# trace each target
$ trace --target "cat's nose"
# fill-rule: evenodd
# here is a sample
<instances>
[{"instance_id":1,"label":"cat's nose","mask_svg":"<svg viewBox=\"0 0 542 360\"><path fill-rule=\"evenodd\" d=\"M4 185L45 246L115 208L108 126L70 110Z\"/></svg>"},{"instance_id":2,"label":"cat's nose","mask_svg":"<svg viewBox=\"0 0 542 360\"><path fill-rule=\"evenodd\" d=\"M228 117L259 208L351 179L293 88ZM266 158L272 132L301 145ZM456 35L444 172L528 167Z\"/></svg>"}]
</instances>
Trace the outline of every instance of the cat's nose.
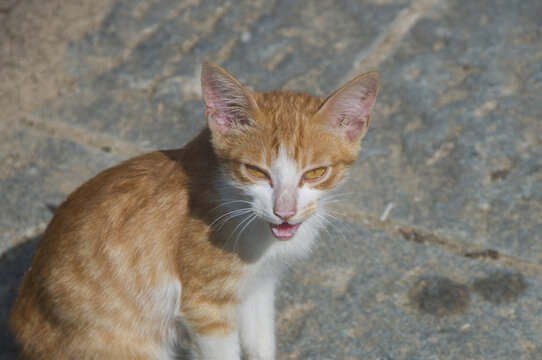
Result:
<instances>
[{"instance_id":1,"label":"cat's nose","mask_svg":"<svg viewBox=\"0 0 542 360\"><path fill-rule=\"evenodd\" d=\"M284 221L288 221L294 214L295 216L295 211L291 210L274 209L274 214L276 215Z\"/></svg>"}]
</instances>

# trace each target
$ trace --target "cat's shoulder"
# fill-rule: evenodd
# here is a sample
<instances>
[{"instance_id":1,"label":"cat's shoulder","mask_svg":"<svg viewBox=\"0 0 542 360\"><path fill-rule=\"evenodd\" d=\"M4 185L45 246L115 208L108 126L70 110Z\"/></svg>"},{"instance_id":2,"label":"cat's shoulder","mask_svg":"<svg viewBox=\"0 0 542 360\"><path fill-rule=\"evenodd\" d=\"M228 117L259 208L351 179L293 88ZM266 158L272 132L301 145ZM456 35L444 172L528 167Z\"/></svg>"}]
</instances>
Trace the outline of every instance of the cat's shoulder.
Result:
<instances>
[{"instance_id":1,"label":"cat's shoulder","mask_svg":"<svg viewBox=\"0 0 542 360\"><path fill-rule=\"evenodd\" d=\"M149 190L153 188L163 186L172 181L181 181L185 176L185 172L177 159L182 155L182 149L177 150L159 151L153 152L130 159L110 168L105 170L84 184L82 188L86 187L93 191L107 191L122 192L141 187Z\"/></svg>"}]
</instances>

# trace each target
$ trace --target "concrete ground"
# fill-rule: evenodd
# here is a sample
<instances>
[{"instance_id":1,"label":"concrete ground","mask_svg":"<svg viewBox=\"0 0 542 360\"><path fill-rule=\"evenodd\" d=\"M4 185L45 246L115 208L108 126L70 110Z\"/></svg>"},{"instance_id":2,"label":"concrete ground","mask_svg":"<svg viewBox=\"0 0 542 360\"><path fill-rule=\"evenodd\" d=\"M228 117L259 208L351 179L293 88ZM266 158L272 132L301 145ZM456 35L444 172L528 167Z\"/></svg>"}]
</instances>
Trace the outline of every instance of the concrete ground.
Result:
<instances>
[{"instance_id":1,"label":"concrete ground","mask_svg":"<svg viewBox=\"0 0 542 360\"><path fill-rule=\"evenodd\" d=\"M370 129L364 141L364 149L344 188L344 201L336 206L344 220L326 233L310 261L295 265L279 291L277 306L278 359L542 359L542 2L538 0L365 0L306 1L268 0L211 1L205 0L46 0L0 0L0 343L0 359L16 359L6 328L7 315L19 282L32 257L32 253L55 208L77 186L101 170L148 150L181 147L205 125L199 82L200 66L205 59L219 63L255 90L294 89L324 96L363 71L377 69L381 74L381 88Z\"/></svg>"}]
</instances>

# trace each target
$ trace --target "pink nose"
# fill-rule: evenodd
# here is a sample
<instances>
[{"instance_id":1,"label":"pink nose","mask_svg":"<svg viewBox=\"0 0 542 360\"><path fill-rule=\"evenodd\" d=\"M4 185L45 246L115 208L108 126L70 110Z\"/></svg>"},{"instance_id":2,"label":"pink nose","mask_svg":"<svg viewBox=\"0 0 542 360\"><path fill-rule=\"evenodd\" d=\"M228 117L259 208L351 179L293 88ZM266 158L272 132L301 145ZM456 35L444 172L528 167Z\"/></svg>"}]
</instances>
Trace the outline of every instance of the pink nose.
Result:
<instances>
[{"instance_id":1,"label":"pink nose","mask_svg":"<svg viewBox=\"0 0 542 360\"><path fill-rule=\"evenodd\" d=\"M295 213L295 211L291 210L287 210L275 209L274 212L275 216L276 215L284 221L286 221L292 217Z\"/></svg>"}]
</instances>

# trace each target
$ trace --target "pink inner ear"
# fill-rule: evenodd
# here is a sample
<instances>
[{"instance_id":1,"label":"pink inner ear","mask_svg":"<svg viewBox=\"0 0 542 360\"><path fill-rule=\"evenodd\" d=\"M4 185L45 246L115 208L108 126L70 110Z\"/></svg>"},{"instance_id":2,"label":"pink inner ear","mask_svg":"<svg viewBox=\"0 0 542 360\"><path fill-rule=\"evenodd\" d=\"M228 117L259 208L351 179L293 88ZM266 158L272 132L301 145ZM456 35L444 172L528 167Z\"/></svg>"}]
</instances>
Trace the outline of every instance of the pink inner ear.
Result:
<instances>
[{"instance_id":1,"label":"pink inner ear","mask_svg":"<svg viewBox=\"0 0 542 360\"><path fill-rule=\"evenodd\" d=\"M345 134L349 141L355 141L361 138L367 130L369 124L371 111L376 98L377 86L377 82L362 78L358 81L355 81L347 85L328 99L328 110L333 120L332 126Z\"/></svg>"},{"instance_id":2,"label":"pink inner ear","mask_svg":"<svg viewBox=\"0 0 542 360\"><path fill-rule=\"evenodd\" d=\"M221 112L217 110L206 105L205 108L205 114L211 126L215 127L221 134L226 134L231 124L231 118L227 117L225 112Z\"/></svg>"},{"instance_id":3,"label":"pink inner ear","mask_svg":"<svg viewBox=\"0 0 542 360\"><path fill-rule=\"evenodd\" d=\"M245 121L250 105L249 95L240 84L223 70L208 65L204 67L202 74L202 90L205 102L205 109L207 118L211 129L217 129L221 134L225 134L235 125L246 125Z\"/></svg>"},{"instance_id":4,"label":"pink inner ear","mask_svg":"<svg viewBox=\"0 0 542 360\"><path fill-rule=\"evenodd\" d=\"M362 136L367 131L370 119L370 114L365 114L354 120L343 120L339 126L344 130L347 137L349 141L354 141Z\"/></svg>"},{"instance_id":5,"label":"pink inner ear","mask_svg":"<svg viewBox=\"0 0 542 360\"><path fill-rule=\"evenodd\" d=\"M227 105L226 94L220 94L220 85L217 80L211 75L202 79L202 89L205 101L205 113L211 127L217 129L221 134L226 134L231 126L232 120L232 115L227 110Z\"/></svg>"},{"instance_id":6,"label":"pink inner ear","mask_svg":"<svg viewBox=\"0 0 542 360\"><path fill-rule=\"evenodd\" d=\"M227 112L227 102L228 94L226 90L226 87L221 84L220 79L212 74L207 75L209 76L204 77L202 83L202 87L203 95L205 100L206 106L210 108L220 112L225 115Z\"/></svg>"},{"instance_id":7,"label":"pink inner ear","mask_svg":"<svg viewBox=\"0 0 542 360\"><path fill-rule=\"evenodd\" d=\"M202 84L203 93L206 105L206 106L225 115L227 107L226 94L220 94L219 85L208 80L205 78Z\"/></svg>"}]
</instances>

